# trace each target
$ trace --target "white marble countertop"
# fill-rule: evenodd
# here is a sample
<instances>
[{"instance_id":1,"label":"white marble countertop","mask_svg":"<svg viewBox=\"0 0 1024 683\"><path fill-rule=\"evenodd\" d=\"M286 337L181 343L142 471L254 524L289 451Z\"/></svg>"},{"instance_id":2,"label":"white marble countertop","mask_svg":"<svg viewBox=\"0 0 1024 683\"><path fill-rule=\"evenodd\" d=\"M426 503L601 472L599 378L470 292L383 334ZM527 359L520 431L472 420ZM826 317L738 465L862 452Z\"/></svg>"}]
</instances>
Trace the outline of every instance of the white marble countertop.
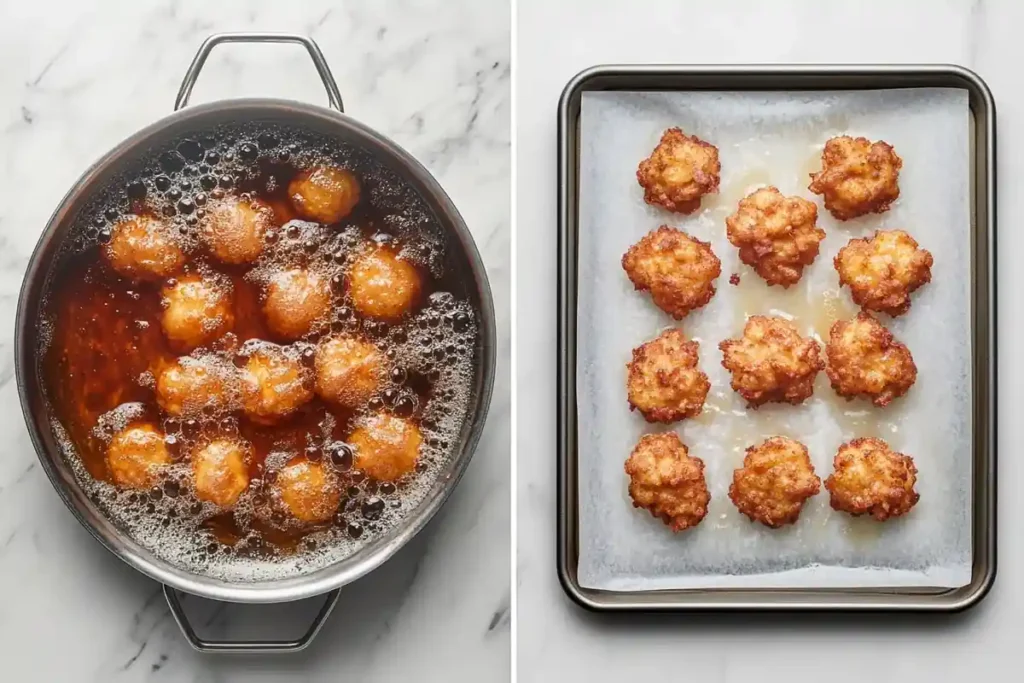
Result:
<instances>
[{"instance_id":1,"label":"white marble countertop","mask_svg":"<svg viewBox=\"0 0 1024 683\"><path fill-rule=\"evenodd\" d=\"M147 2L2 2L0 29L0 341L0 394L7 408L0 417L0 644L4 680L58 683L133 681L507 681L509 650L509 267L510 81L508 5L506 1L390 0L386 3L163 0ZM170 112L181 79L201 41L213 32L248 30L296 32L314 36L327 56L350 113L403 145L436 175L470 224L489 271L498 315L498 374L487 428L472 465L453 496L424 533L378 571L345 589L332 617L310 650L296 656L255 658L201 656L189 649L169 614L157 584L129 569L95 542L65 509L38 466L20 413L13 375L12 331L17 294L29 255L53 208L87 166L123 138ZM303 49L293 46L226 46L216 50L199 80L192 102L242 95L279 96L326 104L324 91ZM231 606L212 612L210 629L235 632L241 621L261 621L261 635L281 635L278 622L307 620L316 605L264 609Z\"/></svg>"},{"instance_id":2,"label":"white marble countertop","mask_svg":"<svg viewBox=\"0 0 1024 683\"><path fill-rule=\"evenodd\" d=\"M793 674L834 683L871 681L925 681L1010 680L996 671L1015 666L1023 637L1024 584L1017 575L1024 565L1024 538L1017 527L1024 512L1024 498L1014 492L1024 480L1024 466L1012 446L1023 438L1022 423L1011 412L1024 404L1024 368L1010 341L1021 328L1020 305L1012 296L1024 286L1024 272L1010 261L1024 243L1014 217L1024 213L1024 198L1014 191L1024 166L1024 105L1019 66L1024 60L1024 42L1020 38L1024 5L1006 0L826 2L818 0L739 1L695 4L671 0L631 3L612 0L519 0L517 63L517 360L518 540L517 619L519 680L524 683L683 680L705 682L791 680ZM610 63L743 63L747 62L953 62L975 69L990 84L998 106L1000 251L999 260L1000 425L999 578L987 599L972 611L954 618L898 619L890 617L615 617L586 614L563 596L555 573L556 107L561 90L572 76L588 66Z\"/></svg>"}]
</instances>

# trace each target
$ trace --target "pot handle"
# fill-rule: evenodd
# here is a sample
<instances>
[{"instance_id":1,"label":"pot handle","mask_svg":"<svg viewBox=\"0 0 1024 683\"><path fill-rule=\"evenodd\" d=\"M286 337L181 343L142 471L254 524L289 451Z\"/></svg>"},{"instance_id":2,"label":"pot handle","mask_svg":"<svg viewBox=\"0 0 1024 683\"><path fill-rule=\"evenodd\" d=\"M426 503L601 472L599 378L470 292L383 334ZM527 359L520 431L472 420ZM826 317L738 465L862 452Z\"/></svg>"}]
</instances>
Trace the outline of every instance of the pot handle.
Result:
<instances>
[{"instance_id":1,"label":"pot handle","mask_svg":"<svg viewBox=\"0 0 1024 683\"><path fill-rule=\"evenodd\" d=\"M327 92L330 107L340 112L344 111L340 92L323 54L316 42L308 37L295 34L261 33L222 33L212 35L203 42L184 77L175 102L174 111L180 110L187 105L193 88L200 72L213 48L220 43L293 43L305 46L315 66Z\"/></svg>"},{"instance_id":2,"label":"pot handle","mask_svg":"<svg viewBox=\"0 0 1024 683\"><path fill-rule=\"evenodd\" d=\"M298 652L308 647L320 630L336 605L340 594L340 589L335 589L326 594L325 600L321 608L314 618L308 630L299 639L289 640L275 640L231 641L209 640L200 637L193 628L178 598L176 589L164 584L163 591L172 615L188 642L195 650L206 653L245 654L277 654Z\"/></svg>"}]
</instances>

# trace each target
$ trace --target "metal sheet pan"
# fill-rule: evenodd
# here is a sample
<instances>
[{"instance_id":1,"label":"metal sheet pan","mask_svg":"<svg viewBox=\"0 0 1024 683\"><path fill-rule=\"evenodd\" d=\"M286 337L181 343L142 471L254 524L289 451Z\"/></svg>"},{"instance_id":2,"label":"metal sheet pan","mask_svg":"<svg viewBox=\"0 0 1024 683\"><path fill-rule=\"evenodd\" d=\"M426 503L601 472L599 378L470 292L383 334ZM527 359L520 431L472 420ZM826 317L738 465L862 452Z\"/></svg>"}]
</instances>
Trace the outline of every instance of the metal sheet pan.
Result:
<instances>
[{"instance_id":1,"label":"metal sheet pan","mask_svg":"<svg viewBox=\"0 0 1024 683\"><path fill-rule=\"evenodd\" d=\"M944 65L690 66L654 65L650 66L598 66L576 75L564 89L558 109L559 153L558 426L558 574L565 592L580 606L597 611L911 611L956 612L976 605L989 591L996 575L996 378L995 201L996 165L995 104L987 85L974 73L961 67ZM973 562L971 583L958 589L905 588L820 590L735 589L665 590L614 592L583 588L578 581L578 492L577 485L576 342L579 118L583 92L609 90L774 90L795 91L909 88L948 87L965 89L969 97L972 150L971 182L973 395Z\"/></svg>"}]
</instances>

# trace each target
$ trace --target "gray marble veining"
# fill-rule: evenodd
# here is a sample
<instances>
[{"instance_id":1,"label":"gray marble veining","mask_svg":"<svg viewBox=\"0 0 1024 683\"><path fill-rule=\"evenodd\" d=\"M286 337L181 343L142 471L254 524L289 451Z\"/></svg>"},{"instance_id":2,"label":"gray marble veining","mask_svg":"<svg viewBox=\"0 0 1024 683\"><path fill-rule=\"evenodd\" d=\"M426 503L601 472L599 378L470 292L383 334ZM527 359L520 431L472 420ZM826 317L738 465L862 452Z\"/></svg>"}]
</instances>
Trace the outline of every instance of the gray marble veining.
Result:
<instances>
[{"instance_id":1,"label":"gray marble veining","mask_svg":"<svg viewBox=\"0 0 1024 683\"><path fill-rule=\"evenodd\" d=\"M0 395L7 407L0 416L3 451L0 466L0 622L5 679L53 682L173 681L178 682L393 680L502 681L509 677L509 417L510 85L509 8L506 1L391 0L374 3L164 0L144 3L47 1L2 4L0 28L0 286ZM34 242L65 191L92 162L128 134L169 113L181 78L200 43L211 32L247 30L298 32L314 36L327 56L350 114L398 141L433 172L462 212L484 257L498 313L498 372L488 424L475 459L455 494L425 531L382 568L344 590L337 610L310 650L291 658L202 657L189 649L171 618L157 586L106 552L68 514L38 467L20 414L13 377L12 330L18 288ZM327 103L321 84L304 51L292 46L225 46L213 53L193 94L192 102L246 95L275 96ZM211 635L280 635L279 628L303 629L316 603L260 607L191 603L188 609Z\"/></svg>"}]
</instances>

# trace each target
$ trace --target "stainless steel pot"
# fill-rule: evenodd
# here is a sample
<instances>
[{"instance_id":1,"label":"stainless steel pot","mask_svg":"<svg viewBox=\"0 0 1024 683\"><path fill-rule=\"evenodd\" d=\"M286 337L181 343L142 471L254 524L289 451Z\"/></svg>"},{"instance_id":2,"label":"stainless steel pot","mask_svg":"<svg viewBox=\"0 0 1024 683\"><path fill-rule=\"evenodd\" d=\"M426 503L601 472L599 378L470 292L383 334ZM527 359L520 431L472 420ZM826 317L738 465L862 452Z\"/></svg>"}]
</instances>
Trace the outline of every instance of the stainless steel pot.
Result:
<instances>
[{"instance_id":1,"label":"stainless steel pot","mask_svg":"<svg viewBox=\"0 0 1024 683\"><path fill-rule=\"evenodd\" d=\"M218 34L205 40L186 74L175 103L175 112L125 140L88 170L71 189L49 221L31 257L20 294L15 331L16 374L22 408L31 437L43 469L71 512L105 547L134 568L162 583L171 612L191 645L201 651L240 652L291 652L308 646L336 604L339 588L369 573L394 554L425 526L451 493L469 463L483 428L493 385L495 336L493 305L484 266L467 227L452 202L428 171L397 144L343 113L341 96L319 47L308 37L280 34ZM287 578L248 583L232 582L188 572L163 560L134 541L103 516L80 487L53 436L39 368L38 319L56 255L83 208L95 194L151 148L224 122L277 121L338 138L370 151L418 191L439 220L463 270L481 323L469 417L445 471L441 472L430 492L400 526L343 560L311 573ZM276 99L237 99L186 107L192 88L213 46L227 42L294 43L306 48L326 88L331 109L299 102ZM221 642L204 640L196 634L181 607L176 591L223 601L250 603L286 602L326 594L324 605L303 637L290 641Z\"/></svg>"}]
</instances>

